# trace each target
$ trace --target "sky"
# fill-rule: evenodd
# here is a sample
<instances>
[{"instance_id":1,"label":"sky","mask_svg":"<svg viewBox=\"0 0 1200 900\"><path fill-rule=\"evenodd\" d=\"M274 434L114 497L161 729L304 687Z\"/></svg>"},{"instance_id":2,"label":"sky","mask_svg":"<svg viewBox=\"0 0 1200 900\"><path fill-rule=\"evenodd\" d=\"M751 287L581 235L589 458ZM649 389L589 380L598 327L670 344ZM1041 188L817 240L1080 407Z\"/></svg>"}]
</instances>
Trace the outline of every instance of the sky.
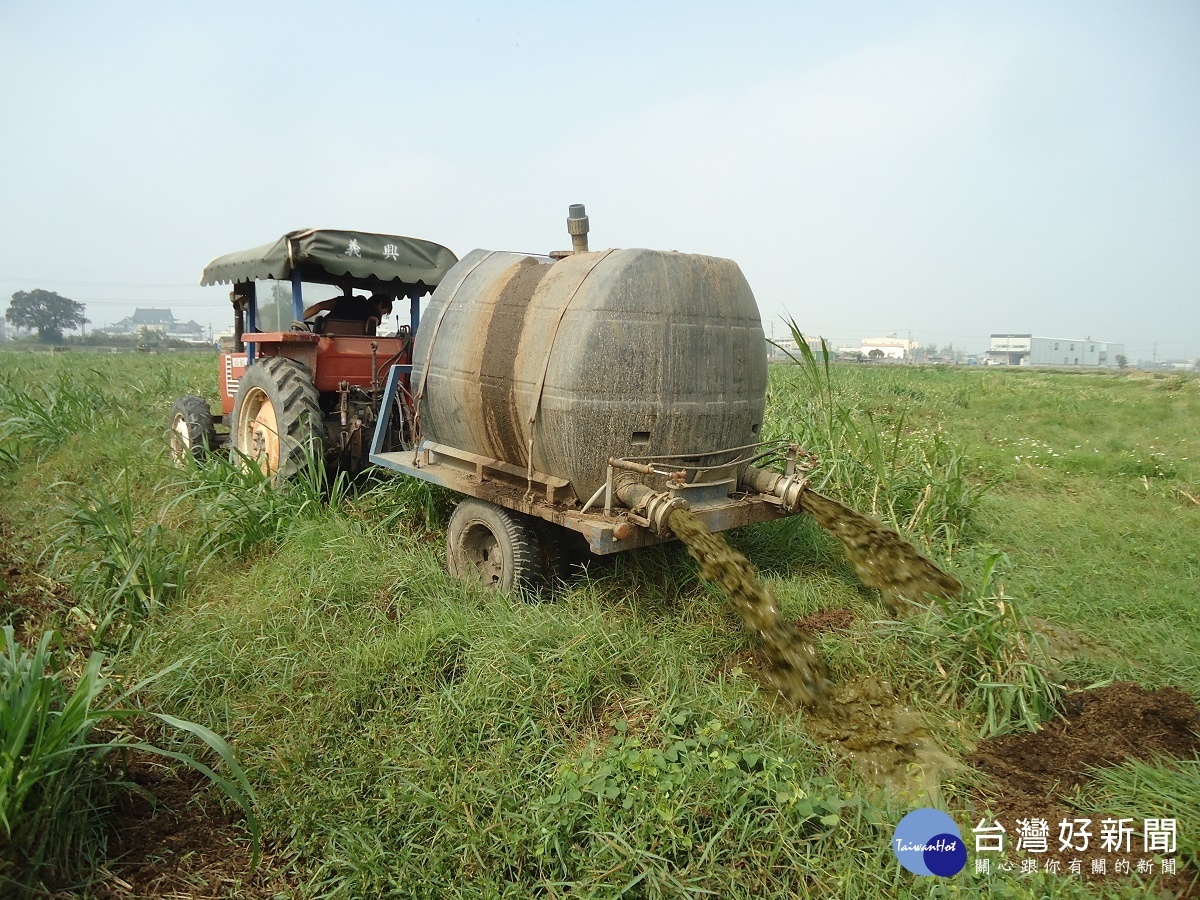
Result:
<instances>
[{"instance_id":1,"label":"sky","mask_svg":"<svg viewBox=\"0 0 1200 900\"><path fill-rule=\"evenodd\" d=\"M783 337L785 319L840 346L887 334L979 352L1001 331L1122 342L1133 360L1200 356L1200 3L1190 0L944 2L608 3L207 2L203 4L0 0L0 304L17 291L43 288L83 302L94 325L110 324L141 306L161 307L221 330L229 321L228 286L198 287L206 261L311 226L382 232L432 239L462 256L475 247L540 252L570 247L564 224L569 203L586 203L592 248L643 247L710 254L737 260L755 293L767 332Z\"/></svg>"}]
</instances>

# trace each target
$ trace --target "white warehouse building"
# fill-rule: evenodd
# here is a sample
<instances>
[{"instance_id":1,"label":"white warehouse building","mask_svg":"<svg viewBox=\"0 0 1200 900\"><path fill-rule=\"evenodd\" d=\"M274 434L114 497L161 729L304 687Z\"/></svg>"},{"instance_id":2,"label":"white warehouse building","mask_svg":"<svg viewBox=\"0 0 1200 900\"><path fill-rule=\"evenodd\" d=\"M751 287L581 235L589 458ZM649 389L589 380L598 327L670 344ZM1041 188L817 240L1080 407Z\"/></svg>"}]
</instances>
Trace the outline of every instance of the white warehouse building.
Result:
<instances>
[{"instance_id":1,"label":"white warehouse building","mask_svg":"<svg viewBox=\"0 0 1200 900\"><path fill-rule=\"evenodd\" d=\"M880 351L874 355L878 358L900 360L906 360L918 345L913 342L891 335L887 337L866 338L861 341L860 351L864 357L870 357L874 351Z\"/></svg>"},{"instance_id":2,"label":"white warehouse building","mask_svg":"<svg viewBox=\"0 0 1200 900\"><path fill-rule=\"evenodd\" d=\"M1054 338L1038 337L1031 334L991 334L987 360L988 365L1082 367L1118 367L1117 356L1124 354L1124 344L1098 341L1089 338Z\"/></svg>"}]
</instances>

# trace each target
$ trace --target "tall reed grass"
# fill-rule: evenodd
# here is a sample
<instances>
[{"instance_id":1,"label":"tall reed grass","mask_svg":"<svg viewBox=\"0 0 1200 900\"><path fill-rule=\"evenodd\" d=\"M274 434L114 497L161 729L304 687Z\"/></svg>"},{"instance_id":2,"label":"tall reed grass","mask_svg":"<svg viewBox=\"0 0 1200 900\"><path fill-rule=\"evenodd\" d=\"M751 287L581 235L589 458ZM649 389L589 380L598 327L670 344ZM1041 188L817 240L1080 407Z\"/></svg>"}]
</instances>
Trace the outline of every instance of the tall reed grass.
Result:
<instances>
[{"instance_id":1,"label":"tall reed grass","mask_svg":"<svg viewBox=\"0 0 1200 900\"><path fill-rule=\"evenodd\" d=\"M90 632L94 646L118 649L135 636L137 623L183 595L188 580L216 557L234 557L278 540L299 522L339 512L350 496L351 483L344 473L331 476L321 460L309 456L304 466L283 484L264 474L252 461L211 454L200 465L190 461L184 472L174 472L158 485L155 494L170 497L150 519L146 519L131 488L129 470L123 470L117 483L84 487L65 482L54 485L65 496L61 503L64 513L50 548L52 568L71 584L77 602L71 612Z\"/></svg>"},{"instance_id":2,"label":"tall reed grass","mask_svg":"<svg viewBox=\"0 0 1200 900\"><path fill-rule=\"evenodd\" d=\"M345 471L332 473L312 448L307 448L303 465L284 482L263 473L256 462L236 453L231 458L214 452L197 464L189 458L186 470L163 486L174 497L166 507L194 520L203 536L198 549L204 562L219 554L243 554L257 546L281 539L295 523L326 515L338 515L352 494L353 484Z\"/></svg>"},{"instance_id":3,"label":"tall reed grass","mask_svg":"<svg viewBox=\"0 0 1200 900\"><path fill-rule=\"evenodd\" d=\"M824 339L815 353L794 321L788 324L798 351L785 351L796 365L779 372L769 396L769 416L780 436L796 440L820 459L814 477L818 490L827 490L844 502L871 513L931 547L950 553L958 546L982 495L990 488L991 482L968 477L968 463L963 446L935 427L910 425L906 408L878 414L847 386L840 368L832 364L832 354Z\"/></svg>"}]
</instances>

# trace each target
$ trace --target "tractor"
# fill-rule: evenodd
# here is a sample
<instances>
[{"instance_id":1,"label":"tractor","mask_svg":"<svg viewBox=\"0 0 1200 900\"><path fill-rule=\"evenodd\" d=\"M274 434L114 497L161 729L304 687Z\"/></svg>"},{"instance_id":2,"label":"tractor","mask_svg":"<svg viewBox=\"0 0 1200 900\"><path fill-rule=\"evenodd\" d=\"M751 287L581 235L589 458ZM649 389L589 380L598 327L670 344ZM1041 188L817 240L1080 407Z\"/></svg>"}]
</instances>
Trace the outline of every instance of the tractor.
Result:
<instances>
[{"instance_id":1,"label":"tractor","mask_svg":"<svg viewBox=\"0 0 1200 900\"><path fill-rule=\"evenodd\" d=\"M380 436L380 443L398 451L412 444L413 411L406 377L411 370L413 339L419 323L421 298L434 290L458 258L440 244L408 237L351 231L314 229L289 232L273 243L215 258L204 268L201 285L231 283L235 333L220 348L218 375L221 411L215 418L203 396L179 397L170 413L170 450L177 464L227 444L235 455L257 464L265 475L286 480L315 459L352 475L365 468L379 422L385 376L395 366L400 374L396 415L385 416L387 433ZM260 331L256 283L261 280L290 282L294 323L288 331ZM387 309L405 297L409 302L409 321L390 334L376 334L380 315L366 315L371 301ZM303 284L340 288L342 295L305 308ZM355 292L371 292L370 300Z\"/></svg>"}]
</instances>

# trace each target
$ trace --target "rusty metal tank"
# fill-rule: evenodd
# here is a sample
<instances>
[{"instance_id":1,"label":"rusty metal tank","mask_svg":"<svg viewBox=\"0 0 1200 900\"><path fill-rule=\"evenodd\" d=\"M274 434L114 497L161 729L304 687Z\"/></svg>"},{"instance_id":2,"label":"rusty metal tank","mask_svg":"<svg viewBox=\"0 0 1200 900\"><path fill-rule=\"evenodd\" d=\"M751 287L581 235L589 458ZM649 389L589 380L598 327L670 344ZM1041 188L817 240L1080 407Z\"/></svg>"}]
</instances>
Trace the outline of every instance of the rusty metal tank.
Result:
<instances>
[{"instance_id":1,"label":"rusty metal tank","mask_svg":"<svg viewBox=\"0 0 1200 900\"><path fill-rule=\"evenodd\" d=\"M578 252L558 260L506 252L473 251L452 268L435 292L416 335L412 383L417 402L421 438L524 468L531 462L533 470L569 480L578 498L587 499L604 483L609 457L671 456L714 452L757 442L763 421L767 372L764 335L754 296L736 262L715 257L641 249L620 249L601 252Z\"/></svg>"}]
</instances>

